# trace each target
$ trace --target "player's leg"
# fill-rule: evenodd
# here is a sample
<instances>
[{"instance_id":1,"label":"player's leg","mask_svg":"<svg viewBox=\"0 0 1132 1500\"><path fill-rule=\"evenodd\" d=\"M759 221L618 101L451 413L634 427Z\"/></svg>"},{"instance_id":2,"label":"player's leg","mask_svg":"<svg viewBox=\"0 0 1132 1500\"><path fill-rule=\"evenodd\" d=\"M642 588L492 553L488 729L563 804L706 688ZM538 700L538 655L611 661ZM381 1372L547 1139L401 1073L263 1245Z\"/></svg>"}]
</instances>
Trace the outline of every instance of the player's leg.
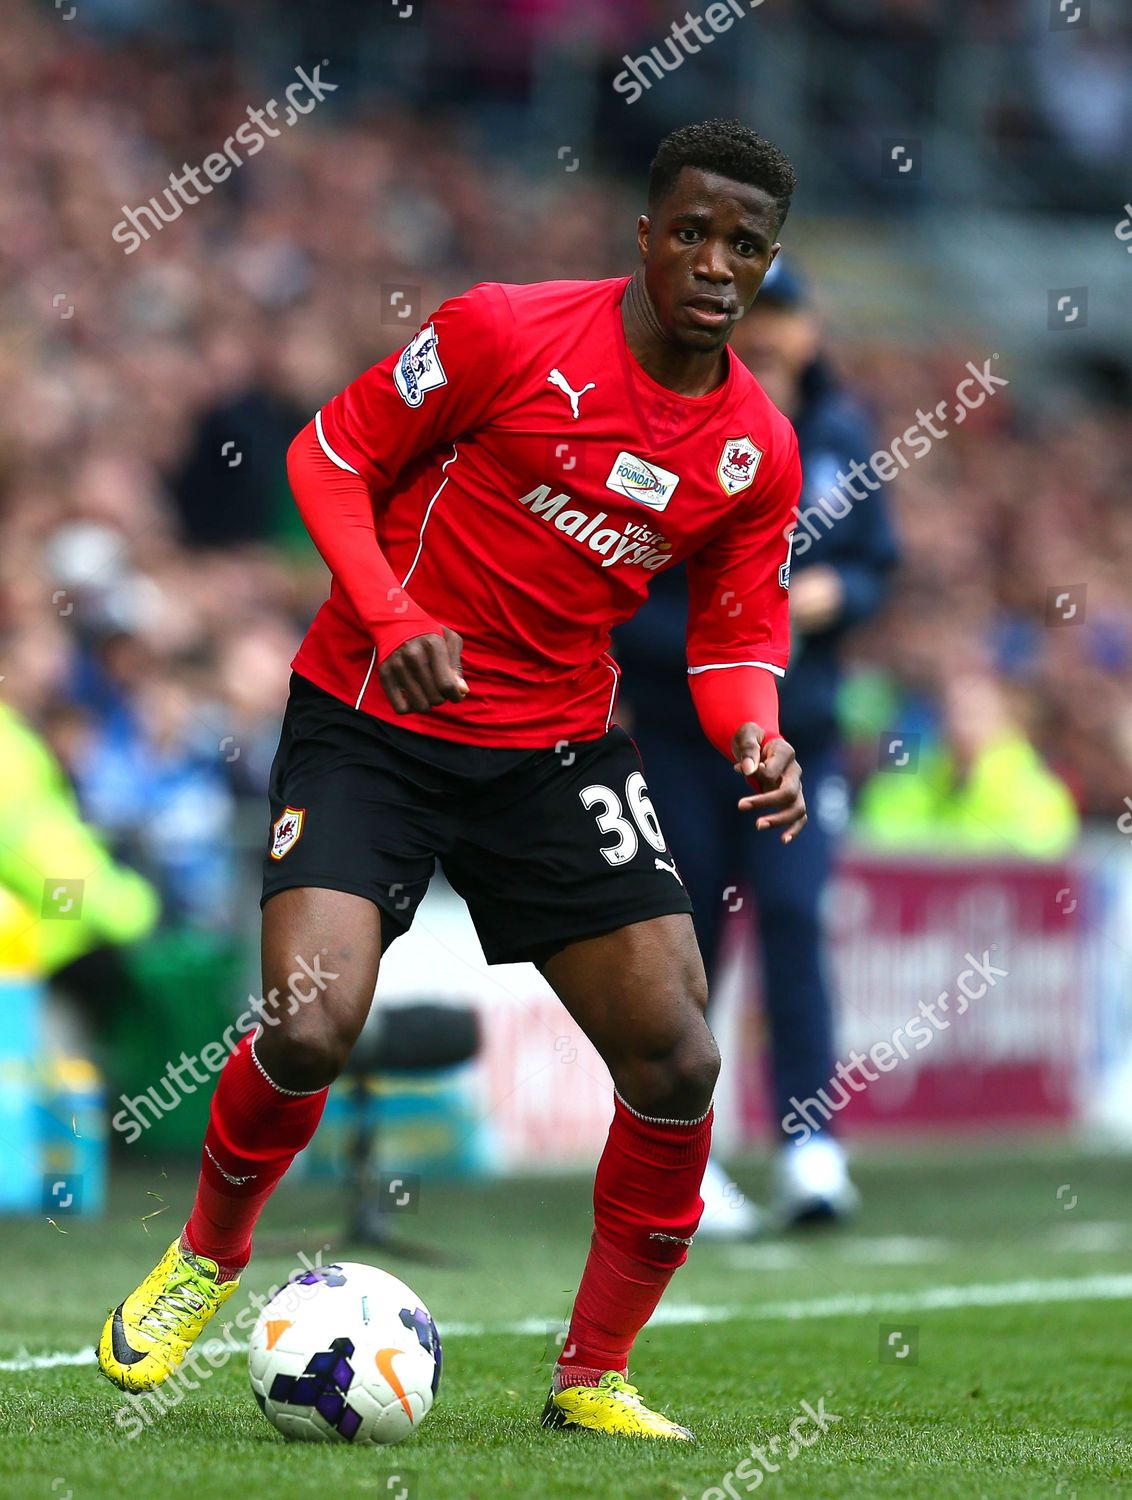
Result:
<instances>
[{"instance_id":1,"label":"player's leg","mask_svg":"<svg viewBox=\"0 0 1132 1500\"><path fill-rule=\"evenodd\" d=\"M741 888L744 848L757 838L752 821L737 813L736 803L744 788L729 762L711 753L697 720L690 714L677 714L671 726L653 718L634 728L634 737L648 771L648 784L655 804L664 811L664 834L672 850L693 905L695 932L714 998L717 994L716 980L722 956L733 937L751 926L752 902L749 893ZM714 1156L709 1159L701 1189L705 1209L698 1233L699 1240L750 1238L762 1228L760 1212Z\"/></svg>"},{"instance_id":2,"label":"player's leg","mask_svg":"<svg viewBox=\"0 0 1132 1500\"><path fill-rule=\"evenodd\" d=\"M223 1068L213 1097L196 1199L185 1232L186 1247L231 1271L241 1269L250 1259L252 1230L262 1208L298 1152L308 1144L321 1118L329 1084L338 1077L366 1020L374 994L381 950L381 913L370 900L342 891L302 887L279 891L264 904L262 925L263 1011L261 1027L241 1040Z\"/></svg>"},{"instance_id":3,"label":"player's leg","mask_svg":"<svg viewBox=\"0 0 1132 1500\"><path fill-rule=\"evenodd\" d=\"M785 847L777 840L761 838L750 847L748 871L759 919L764 1001L768 1018L770 1077L778 1148L774 1165L774 1207L779 1219L789 1223L844 1217L856 1210L858 1200L834 1126L802 1141L788 1126L798 1104L829 1089L835 1063L834 1020L823 906L837 845L848 814L847 789L833 752L813 746L804 756L811 816L804 838Z\"/></svg>"},{"instance_id":4,"label":"player's leg","mask_svg":"<svg viewBox=\"0 0 1132 1500\"><path fill-rule=\"evenodd\" d=\"M244 1034L225 1063L213 1097L196 1200L186 1228L154 1271L107 1319L99 1349L99 1363L106 1376L128 1389L145 1390L165 1379L233 1288L250 1251L252 1229L266 1200L296 1154L311 1138L321 1115L328 1086L344 1065L372 1001L382 947L408 928L434 868L436 784L428 767L405 767L405 744L419 737L394 734L294 673L269 786L271 829L265 847L262 937L263 989L257 1038Z\"/></svg>"},{"instance_id":5,"label":"player's leg","mask_svg":"<svg viewBox=\"0 0 1132 1500\"><path fill-rule=\"evenodd\" d=\"M691 921L691 902L650 800L639 753L619 727L594 740L527 755L516 763L485 757L482 779L461 818L459 834L442 862L453 887L466 899L488 962L535 961L606 1060L620 1096L597 1177L595 1235L564 1356L574 1385L551 1393L543 1419L548 1426L575 1425L640 1436L687 1438L687 1431L648 1409L623 1386L628 1350L685 1254L701 1212L699 1189L709 1146L711 1097L718 1069L718 1053L705 1020L706 983Z\"/></svg>"},{"instance_id":6,"label":"player's leg","mask_svg":"<svg viewBox=\"0 0 1132 1500\"><path fill-rule=\"evenodd\" d=\"M543 973L608 1066L615 1086L614 1116L595 1179L593 1238L555 1378L556 1392L573 1392L568 1402L548 1403L550 1418L574 1419L589 1402L583 1389L595 1387L607 1371L625 1377L631 1346L654 1310L675 1271L685 1260L702 1211L700 1185L710 1145L712 1096L719 1069L719 1053L704 1016L708 987L689 915L664 916L570 945L547 960ZM686 1437L686 1430L673 1427L656 1435Z\"/></svg>"},{"instance_id":7,"label":"player's leg","mask_svg":"<svg viewBox=\"0 0 1132 1500\"><path fill-rule=\"evenodd\" d=\"M266 900L262 925L263 1002L259 1027L241 1037L222 1068L211 1103L196 1196L187 1225L151 1274L109 1315L100 1341L99 1360L103 1373L126 1390L146 1390L166 1379L234 1288L250 1257L252 1233L260 1212L296 1155L310 1141L322 1115L329 1085L343 1069L368 1013L374 992L381 950L381 912L372 901L343 891L301 887L281 890Z\"/></svg>"}]
</instances>

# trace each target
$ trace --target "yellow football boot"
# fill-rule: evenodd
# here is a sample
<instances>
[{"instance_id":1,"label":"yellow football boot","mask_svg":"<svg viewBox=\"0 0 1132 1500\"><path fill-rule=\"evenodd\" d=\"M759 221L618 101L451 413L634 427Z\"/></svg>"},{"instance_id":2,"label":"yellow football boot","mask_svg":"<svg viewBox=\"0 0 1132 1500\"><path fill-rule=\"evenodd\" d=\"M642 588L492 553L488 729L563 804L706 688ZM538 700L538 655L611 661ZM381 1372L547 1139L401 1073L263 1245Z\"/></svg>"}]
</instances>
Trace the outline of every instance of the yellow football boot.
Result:
<instances>
[{"instance_id":1,"label":"yellow football boot","mask_svg":"<svg viewBox=\"0 0 1132 1500\"><path fill-rule=\"evenodd\" d=\"M179 1236L143 1282L108 1316L99 1342L98 1359L101 1372L120 1388L135 1392L150 1390L164 1381L180 1363L213 1315L234 1292L240 1278L217 1283L218 1265L208 1258L181 1251Z\"/></svg>"},{"instance_id":2,"label":"yellow football boot","mask_svg":"<svg viewBox=\"0 0 1132 1500\"><path fill-rule=\"evenodd\" d=\"M582 1386L569 1387L557 1393L552 1389L541 1417L541 1426L555 1428L578 1428L624 1436L695 1441L691 1431L645 1406L635 1386L628 1384L623 1376L614 1371L606 1371L596 1387Z\"/></svg>"}]
</instances>

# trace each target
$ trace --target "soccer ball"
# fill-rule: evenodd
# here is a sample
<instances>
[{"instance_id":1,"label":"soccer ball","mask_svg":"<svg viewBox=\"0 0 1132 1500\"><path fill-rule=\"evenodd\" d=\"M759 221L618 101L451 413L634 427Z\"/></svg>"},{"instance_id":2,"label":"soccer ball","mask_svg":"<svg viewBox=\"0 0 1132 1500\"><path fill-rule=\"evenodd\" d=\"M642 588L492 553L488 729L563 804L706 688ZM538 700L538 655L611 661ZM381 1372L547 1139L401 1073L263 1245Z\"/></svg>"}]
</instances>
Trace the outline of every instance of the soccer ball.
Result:
<instances>
[{"instance_id":1,"label":"soccer ball","mask_svg":"<svg viewBox=\"0 0 1132 1500\"><path fill-rule=\"evenodd\" d=\"M414 1431L432 1407L440 1381L442 1352L436 1325L421 1299L401 1281L374 1266L345 1262L317 1267L292 1280L265 1305L249 1340L249 1374L254 1397L269 1422L288 1439L376 1444L396 1444Z\"/></svg>"}]
</instances>

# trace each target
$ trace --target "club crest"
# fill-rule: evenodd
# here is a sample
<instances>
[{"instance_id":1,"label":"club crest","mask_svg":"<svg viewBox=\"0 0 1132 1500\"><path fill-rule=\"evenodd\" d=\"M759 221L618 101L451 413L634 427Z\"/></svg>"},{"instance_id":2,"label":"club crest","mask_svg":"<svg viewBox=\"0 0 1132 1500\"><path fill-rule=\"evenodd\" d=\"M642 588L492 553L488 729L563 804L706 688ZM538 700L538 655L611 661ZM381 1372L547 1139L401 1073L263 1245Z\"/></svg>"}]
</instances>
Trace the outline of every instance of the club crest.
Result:
<instances>
[{"instance_id":1,"label":"club crest","mask_svg":"<svg viewBox=\"0 0 1132 1500\"><path fill-rule=\"evenodd\" d=\"M272 826L272 842L270 852L271 858L277 860L282 859L296 843L301 835L305 818L305 809L297 809L287 806Z\"/></svg>"},{"instance_id":2,"label":"club crest","mask_svg":"<svg viewBox=\"0 0 1132 1500\"><path fill-rule=\"evenodd\" d=\"M756 446L748 435L726 439L717 469L717 477L725 494L734 495L748 488L752 484L764 451Z\"/></svg>"}]
</instances>

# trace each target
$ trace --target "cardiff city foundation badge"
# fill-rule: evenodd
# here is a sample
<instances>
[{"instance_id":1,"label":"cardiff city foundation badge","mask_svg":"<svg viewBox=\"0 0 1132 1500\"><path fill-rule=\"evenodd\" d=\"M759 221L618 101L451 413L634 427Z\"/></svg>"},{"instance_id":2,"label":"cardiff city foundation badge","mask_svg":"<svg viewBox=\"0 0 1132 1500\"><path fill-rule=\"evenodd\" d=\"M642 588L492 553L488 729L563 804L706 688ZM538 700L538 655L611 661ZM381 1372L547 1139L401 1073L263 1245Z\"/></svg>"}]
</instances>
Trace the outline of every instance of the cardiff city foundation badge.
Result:
<instances>
[{"instance_id":1,"label":"cardiff city foundation badge","mask_svg":"<svg viewBox=\"0 0 1132 1500\"><path fill-rule=\"evenodd\" d=\"M764 451L757 447L748 435L726 439L717 469L717 477L725 494L734 495L748 488L752 484Z\"/></svg>"},{"instance_id":2,"label":"cardiff city foundation badge","mask_svg":"<svg viewBox=\"0 0 1132 1500\"><path fill-rule=\"evenodd\" d=\"M273 837L270 853L272 859L278 860L284 857L298 840L302 832L305 816L305 809L297 809L287 806L272 826Z\"/></svg>"}]
</instances>

